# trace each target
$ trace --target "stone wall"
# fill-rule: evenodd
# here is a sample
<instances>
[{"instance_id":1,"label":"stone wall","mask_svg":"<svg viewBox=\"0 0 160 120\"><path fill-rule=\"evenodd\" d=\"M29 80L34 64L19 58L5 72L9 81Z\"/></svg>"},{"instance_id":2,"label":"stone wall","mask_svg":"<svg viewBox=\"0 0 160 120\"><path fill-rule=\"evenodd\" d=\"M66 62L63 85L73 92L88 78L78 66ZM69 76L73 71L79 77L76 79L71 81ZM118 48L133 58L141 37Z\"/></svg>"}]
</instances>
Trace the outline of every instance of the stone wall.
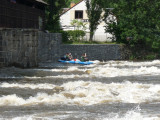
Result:
<instances>
[{"instance_id":1,"label":"stone wall","mask_svg":"<svg viewBox=\"0 0 160 120\"><path fill-rule=\"evenodd\" d=\"M102 61L113 60L118 60L122 59L121 52L121 46L119 45L114 45L116 44L113 45L110 44L106 45L61 45L60 50L60 56L62 56L67 52L71 52L74 58L76 58L80 59L80 58L83 53L87 53L88 58L91 60L98 60Z\"/></svg>"},{"instance_id":2,"label":"stone wall","mask_svg":"<svg viewBox=\"0 0 160 120\"><path fill-rule=\"evenodd\" d=\"M1 29L0 32L0 60L1 64L4 63L2 64L6 66L10 65L14 65L24 67L32 67L37 66L37 55L38 37L38 31L36 30L30 29L32 30L26 29Z\"/></svg>"},{"instance_id":3,"label":"stone wall","mask_svg":"<svg viewBox=\"0 0 160 120\"><path fill-rule=\"evenodd\" d=\"M2 34L0 32L0 67L4 65L4 61L3 54L2 49L3 51L2 46Z\"/></svg>"},{"instance_id":4,"label":"stone wall","mask_svg":"<svg viewBox=\"0 0 160 120\"><path fill-rule=\"evenodd\" d=\"M41 33L43 32L39 33L39 37L38 54L38 63L51 62L57 62L60 57L64 56L67 52L71 52L74 58L76 58L80 59L80 58L83 53L87 53L88 58L91 60L98 60L102 61L113 60L121 60L124 58L122 52L123 54L122 49L123 47L120 45L113 44L103 45L72 45L62 44L62 41L61 34L57 33L53 33L47 34L49 33Z\"/></svg>"},{"instance_id":5,"label":"stone wall","mask_svg":"<svg viewBox=\"0 0 160 120\"><path fill-rule=\"evenodd\" d=\"M38 41L39 39L38 48L38 63L47 62L53 62L57 61L58 57L59 59L60 54L61 48L60 49L62 39L61 36L61 34L59 33L49 33L39 32L39 37Z\"/></svg>"},{"instance_id":6,"label":"stone wall","mask_svg":"<svg viewBox=\"0 0 160 120\"><path fill-rule=\"evenodd\" d=\"M50 63L57 62L60 57L64 56L67 52L71 52L74 58L76 58L80 59L80 57L83 53L87 53L89 59L92 60L98 60L102 61L113 60L120 60L124 59L123 48L122 50L123 47L119 45L70 45L62 44L62 37L60 33L46 33L35 30L23 29L4 29L0 30L0 67L2 66L6 66L13 65L23 67L35 67L39 65L39 63L44 63L48 62Z\"/></svg>"},{"instance_id":7,"label":"stone wall","mask_svg":"<svg viewBox=\"0 0 160 120\"><path fill-rule=\"evenodd\" d=\"M47 62L52 62L57 61L58 57L59 58L61 39L61 34L57 33L45 33L37 30L31 29L0 29L0 67L14 65L12 66L23 67L34 67L38 66L38 63Z\"/></svg>"}]
</instances>

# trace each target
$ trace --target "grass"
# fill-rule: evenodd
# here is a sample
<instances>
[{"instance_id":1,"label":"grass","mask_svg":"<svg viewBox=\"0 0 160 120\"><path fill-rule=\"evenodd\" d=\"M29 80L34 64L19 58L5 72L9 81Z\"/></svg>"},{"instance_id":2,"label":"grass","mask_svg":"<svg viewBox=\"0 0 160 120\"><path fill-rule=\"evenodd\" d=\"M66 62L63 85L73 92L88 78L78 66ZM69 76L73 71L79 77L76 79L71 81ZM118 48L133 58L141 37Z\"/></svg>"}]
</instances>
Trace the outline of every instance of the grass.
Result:
<instances>
[{"instance_id":1,"label":"grass","mask_svg":"<svg viewBox=\"0 0 160 120\"><path fill-rule=\"evenodd\" d=\"M77 41L68 41L66 42L62 42L65 44L74 44L72 45L77 44L79 45L84 44L118 44L115 42L103 42L91 41L93 42L85 41L79 41L81 42Z\"/></svg>"}]
</instances>

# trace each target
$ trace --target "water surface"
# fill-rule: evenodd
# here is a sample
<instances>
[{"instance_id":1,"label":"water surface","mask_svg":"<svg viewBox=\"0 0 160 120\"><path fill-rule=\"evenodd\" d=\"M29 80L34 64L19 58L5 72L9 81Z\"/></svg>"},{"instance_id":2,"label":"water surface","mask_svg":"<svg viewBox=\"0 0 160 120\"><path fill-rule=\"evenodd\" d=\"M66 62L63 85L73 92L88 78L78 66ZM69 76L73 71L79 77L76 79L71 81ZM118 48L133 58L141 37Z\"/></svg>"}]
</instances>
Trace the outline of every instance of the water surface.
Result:
<instances>
[{"instance_id":1,"label":"water surface","mask_svg":"<svg viewBox=\"0 0 160 120\"><path fill-rule=\"evenodd\" d=\"M120 61L113 61L101 62L95 61L95 64L89 65L54 64L41 64L42 68L26 69L22 69L13 67L0 69L0 119L11 120L160 120L160 60L153 60L155 61L142 62Z\"/></svg>"}]
</instances>

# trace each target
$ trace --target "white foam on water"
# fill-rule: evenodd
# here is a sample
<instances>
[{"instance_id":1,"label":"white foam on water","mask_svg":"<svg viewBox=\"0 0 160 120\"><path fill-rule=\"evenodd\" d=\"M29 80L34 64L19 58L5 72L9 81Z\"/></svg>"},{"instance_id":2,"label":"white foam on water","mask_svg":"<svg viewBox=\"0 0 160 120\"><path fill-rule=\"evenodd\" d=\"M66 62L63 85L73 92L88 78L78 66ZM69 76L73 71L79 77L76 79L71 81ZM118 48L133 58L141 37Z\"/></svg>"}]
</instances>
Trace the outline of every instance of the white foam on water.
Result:
<instances>
[{"instance_id":1,"label":"white foam on water","mask_svg":"<svg viewBox=\"0 0 160 120\"><path fill-rule=\"evenodd\" d=\"M88 78L90 76L86 74L80 75L76 74L72 74L70 75L63 75L51 76L47 76L44 78L59 78L63 79L76 78Z\"/></svg>"},{"instance_id":2,"label":"white foam on water","mask_svg":"<svg viewBox=\"0 0 160 120\"><path fill-rule=\"evenodd\" d=\"M5 76L0 76L0 79L16 79L14 78L20 79L25 77L21 77L17 76L19 77L15 76L7 76L3 77Z\"/></svg>"},{"instance_id":3,"label":"white foam on water","mask_svg":"<svg viewBox=\"0 0 160 120\"><path fill-rule=\"evenodd\" d=\"M107 118L102 119L104 120L159 120L160 118L156 116L155 117L149 116L144 116L140 113L135 111L128 111L124 116L118 115L118 114L114 116L116 117Z\"/></svg>"},{"instance_id":4,"label":"white foam on water","mask_svg":"<svg viewBox=\"0 0 160 120\"><path fill-rule=\"evenodd\" d=\"M24 77L20 76L6 76L4 77L0 76L0 79L21 79L25 78L32 79L39 79L43 77L32 76L34 77L22 76Z\"/></svg>"},{"instance_id":5,"label":"white foam on water","mask_svg":"<svg viewBox=\"0 0 160 120\"><path fill-rule=\"evenodd\" d=\"M35 115L30 115L26 116L21 116L12 118L11 120L58 120L62 118L59 117L58 119L54 119L51 117L38 117Z\"/></svg>"},{"instance_id":6,"label":"white foam on water","mask_svg":"<svg viewBox=\"0 0 160 120\"><path fill-rule=\"evenodd\" d=\"M115 117L111 118L103 118L105 119L101 118L95 118L95 120L159 120L160 118L158 117L148 117L144 116L139 113L133 111L129 111L129 113L128 111L124 117L121 117L121 116L117 114ZM16 117L11 119L14 120L35 120L39 119L42 120L40 119L47 120L54 120L52 119L56 120L65 119L69 119L71 117L72 119L72 116L66 115L58 115L60 116L56 115L47 117L39 117L35 115L36 116L32 115L34 116L30 116Z\"/></svg>"},{"instance_id":7,"label":"white foam on water","mask_svg":"<svg viewBox=\"0 0 160 120\"><path fill-rule=\"evenodd\" d=\"M29 106L41 104L52 104L50 105L61 104L79 105L86 106L95 104L114 103L159 103L160 101L160 85L144 84L136 83L132 83L127 81L122 83L116 83L106 84L99 82L93 82L87 81L89 82L83 81L76 81L74 82L67 82L60 86L49 85L51 90L51 88L53 88L53 94L48 95L47 93L38 93L34 96L30 96L28 99L24 99L14 94L10 95L2 96L0 98L0 106L16 105L17 106L21 105L25 106L25 105ZM34 84L27 84L27 87L34 89L37 88L43 88L41 89L47 88L48 84L44 85L38 84L34 86L32 85ZM19 86L23 88L23 87L26 88L26 85L22 86L24 85L19 84ZM9 83L5 85L9 86ZM10 86L14 86L12 83Z\"/></svg>"},{"instance_id":8,"label":"white foam on water","mask_svg":"<svg viewBox=\"0 0 160 120\"><path fill-rule=\"evenodd\" d=\"M26 101L24 99L19 97L15 94L11 95L9 95L0 97L0 102L1 100L0 105L1 106L8 106L13 105L14 106L18 106L25 103Z\"/></svg>"},{"instance_id":9,"label":"white foam on water","mask_svg":"<svg viewBox=\"0 0 160 120\"><path fill-rule=\"evenodd\" d=\"M36 71L44 71L57 72L62 72L66 73L69 72L73 72L73 74L63 75L55 75L45 76L41 77L37 76L7 76L1 77L1 74L0 76L1 80L3 78L11 78L15 79L16 77L17 79L24 78L33 79L50 78L63 78L61 79L70 78L88 78L99 77L97 78L104 77L109 77L126 76L134 76L142 75L146 76L151 75L160 75L160 67L156 65L160 65L160 60L153 60L155 61L145 62L138 62L120 61L111 61L103 62L103 65L99 64L91 64L94 66L90 67L86 66L81 67L77 66L72 66L66 69L33 69ZM79 72L83 72L83 74L82 75L74 74L75 71ZM129 67L124 67L127 66Z\"/></svg>"},{"instance_id":10,"label":"white foam on water","mask_svg":"<svg viewBox=\"0 0 160 120\"><path fill-rule=\"evenodd\" d=\"M160 67L154 66L159 64L160 66L160 61L158 60L153 60L155 61L147 62L137 62L119 61L108 61L103 63L105 64L101 65L97 64L93 64L92 68L88 67L80 68L80 69L76 66L70 67L67 69L52 69L52 72L58 71L59 72L69 72L80 71L85 73L81 75L72 74L74 75L70 75L52 76L46 76L49 77L54 77L61 78L59 77L66 78L75 78L92 77L113 77L122 76L145 75L143 76L150 75L160 75ZM130 66L128 67L122 67L124 66Z\"/></svg>"},{"instance_id":11,"label":"white foam on water","mask_svg":"<svg viewBox=\"0 0 160 120\"><path fill-rule=\"evenodd\" d=\"M51 89L55 88L55 85L51 84L44 83L42 84L25 84L11 83L13 84L6 83L2 83L1 85L0 83L0 87L3 88L24 88L37 89Z\"/></svg>"},{"instance_id":12,"label":"white foam on water","mask_svg":"<svg viewBox=\"0 0 160 120\"><path fill-rule=\"evenodd\" d=\"M64 69L65 68L61 69L57 68L59 69L35 69L33 70L41 71L45 71L58 72L67 72L80 71L85 71L82 69L78 69L78 66L69 66L71 67Z\"/></svg>"},{"instance_id":13,"label":"white foam on water","mask_svg":"<svg viewBox=\"0 0 160 120\"><path fill-rule=\"evenodd\" d=\"M132 110L127 111L124 115L122 115L119 113L108 113L110 114L106 116L108 117L101 116L103 117L98 116L93 119L96 120L159 120L160 118L158 116L148 115L150 114L145 115L141 114L141 112L139 111L141 111L139 107L136 108ZM55 119L53 120L65 119L69 119L73 117L74 113L75 112L65 112L64 111L65 115L63 114L63 110L62 112L60 111L55 112L55 111L53 112L44 113L32 114L34 115L21 116L13 118L11 119L14 120L34 120L41 119L50 120ZM83 118L85 114L86 113L81 113L81 115L76 117L78 120L78 117L82 117ZM69 113L70 114L67 114L65 113ZM90 119L89 117L88 119Z\"/></svg>"},{"instance_id":14,"label":"white foam on water","mask_svg":"<svg viewBox=\"0 0 160 120\"><path fill-rule=\"evenodd\" d=\"M4 77L0 77L0 79L24 79L22 78L31 79L37 79L50 78L59 78L63 79L74 78L86 78L91 77L93 77L88 75L88 74L77 75L79 74L72 74L70 75L63 75L49 76L39 77L35 76L31 77L27 76L21 77L12 76Z\"/></svg>"},{"instance_id":15,"label":"white foam on water","mask_svg":"<svg viewBox=\"0 0 160 120\"><path fill-rule=\"evenodd\" d=\"M143 75L160 75L160 68L152 66L153 67L148 67L132 68L124 68L108 67L98 67L91 69L90 70L90 74L89 74L90 76L101 77L111 77L124 76Z\"/></svg>"},{"instance_id":16,"label":"white foam on water","mask_svg":"<svg viewBox=\"0 0 160 120\"><path fill-rule=\"evenodd\" d=\"M118 66L143 66L141 67L146 66L151 66L160 65L160 60L155 60L151 61L147 61L145 62L143 61L144 62L140 62L126 61L112 61L102 62L105 63L105 66L111 66L109 67Z\"/></svg>"},{"instance_id":17,"label":"white foam on water","mask_svg":"<svg viewBox=\"0 0 160 120\"><path fill-rule=\"evenodd\" d=\"M160 68L155 66L145 67L147 66L142 67L130 68L119 68L115 67L101 66L96 66L98 67L90 68L81 69L77 70L79 69L76 67L72 67L67 70L65 70L65 72L69 71L81 71L85 74L80 75L76 74L69 75L65 75L49 76L44 77L47 78L64 78L62 79L69 78L90 78L99 77L97 78L105 77L109 77L126 76L139 76L137 75L145 76L160 75Z\"/></svg>"},{"instance_id":18,"label":"white foam on water","mask_svg":"<svg viewBox=\"0 0 160 120\"><path fill-rule=\"evenodd\" d=\"M64 69L57 68L59 69L55 68L57 69L35 69L33 70L40 71L45 71L58 72L68 72L81 71L85 71L85 69L78 69L82 67L81 66L71 66L65 69L63 68ZM85 66L86 68L91 66ZM83 65L83 67L84 67L84 66Z\"/></svg>"},{"instance_id":19,"label":"white foam on water","mask_svg":"<svg viewBox=\"0 0 160 120\"><path fill-rule=\"evenodd\" d=\"M159 117L158 116L148 115L150 114L144 115L141 114L141 110L139 106L137 106L137 107L128 111L123 115L116 113L110 113L109 117L101 119L104 120L159 120Z\"/></svg>"}]
</instances>

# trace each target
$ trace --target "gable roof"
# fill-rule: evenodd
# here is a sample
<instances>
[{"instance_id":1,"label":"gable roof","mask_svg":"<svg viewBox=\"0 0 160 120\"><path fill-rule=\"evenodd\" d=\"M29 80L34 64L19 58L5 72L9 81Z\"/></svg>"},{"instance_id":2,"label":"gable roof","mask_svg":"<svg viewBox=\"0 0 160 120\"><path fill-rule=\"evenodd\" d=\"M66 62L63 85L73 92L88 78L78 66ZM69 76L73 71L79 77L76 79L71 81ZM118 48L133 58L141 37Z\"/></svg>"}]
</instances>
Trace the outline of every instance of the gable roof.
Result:
<instances>
[{"instance_id":1,"label":"gable roof","mask_svg":"<svg viewBox=\"0 0 160 120\"><path fill-rule=\"evenodd\" d=\"M37 2L48 5L47 3L42 0L34 0Z\"/></svg>"},{"instance_id":2,"label":"gable roof","mask_svg":"<svg viewBox=\"0 0 160 120\"><path fill-rule=\"evenodd\" d=\"M67 9L66 11L62 12L60 16L64 14L69 11L69 10L73 8L79 4L83 1L85 0L81 0L73 6Z\"/></svg>"}]
</instances>

